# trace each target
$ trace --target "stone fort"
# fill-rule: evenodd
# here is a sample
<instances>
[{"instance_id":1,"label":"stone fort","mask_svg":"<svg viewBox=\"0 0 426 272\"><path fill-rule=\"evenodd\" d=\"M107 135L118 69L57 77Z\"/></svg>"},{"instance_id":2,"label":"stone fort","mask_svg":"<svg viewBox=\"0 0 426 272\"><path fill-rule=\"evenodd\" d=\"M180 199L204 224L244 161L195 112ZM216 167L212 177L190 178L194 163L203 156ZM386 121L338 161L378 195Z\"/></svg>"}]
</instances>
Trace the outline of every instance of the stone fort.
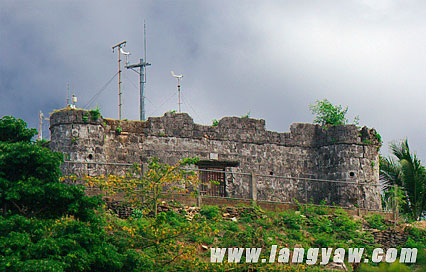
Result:
<instances>
[{"instance_id":1,"label":"stone fort","mask_svg":"<svg viewBox=\"0 0 426 272\"><path fill-rule=\"evenodd\" d=\"M379 181L379 158L378 153L380 142L374 129L352 125L335 126L326 128L315 124L295 123L290 126L290 132L277 132L265 130L265 121L249 118L223 117L216 126L207 126L194 123L192 118L186 113L167 113L161 117L149 117L147 121L138 121L116 120L95 116L89 111L66 108L52 113L50 119L51 142L49 147L55 151L64 152L66 162L62 167L64 175L83 173L91 175L123 174L124 168L120 166L136 163L143 166L149 157L157 157L163 162L173 164L183 158L192 157L201 158L196 167L207 172L200 172L200 179L215 179L219 182L205 190L214 190L214 195L223 197L247 199L255 186L255 199L263 201L323 203L374 210L381 208ZM248 176L243 173L253 173L256 177L255 182Z\"/></svg>"}]
</instances>

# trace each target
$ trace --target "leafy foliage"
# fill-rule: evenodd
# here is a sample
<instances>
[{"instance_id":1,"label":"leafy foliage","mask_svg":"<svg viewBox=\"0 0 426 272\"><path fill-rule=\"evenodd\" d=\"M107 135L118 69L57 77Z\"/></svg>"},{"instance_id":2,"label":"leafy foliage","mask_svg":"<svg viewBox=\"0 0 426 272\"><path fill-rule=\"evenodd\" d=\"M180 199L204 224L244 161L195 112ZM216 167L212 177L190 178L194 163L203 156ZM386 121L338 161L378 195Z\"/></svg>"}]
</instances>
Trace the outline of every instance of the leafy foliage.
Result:
<instances>
[{"instance_id":1,"label":"leafy foliage","mask_svg":"<svg viewBox=\"0 0 426 272\"><path fill-rule=\"evenodd\" d=\"M215 206L203 206L200 211L200 214L204 216L208 219L212 219L217 218L220 212L219 207Z\"/></svg>"},{"instance_id":2,"label":"leafy foliage","mask_svg":"<svg viewBox=\"0 0 426 272\"><path fill-rule=\"evenodd\" d=\"M381 230L385 230L389 227L385 224L385 222L384 218L380 215L379 214L376 214L366 217L366 220L370 228Z\"/></svg>"},{"instance_id":3,"label":"leafy foliage","mask_svg":"<svg viewBox=\"0 0 426 272\"><path fill-rule=\"evenodd\" d=\"M315 116L314 122L324 126L325 125L329 125L334 126L339 125L343 125L348 123L346 116L347 110L348 112L348 107L343 108L341 105L334 105L326 99L321 100L317 100L314 105L309 105L310 109ZM357 125L359 119L357 116L354 121Z\"/></svg>"},{"instance_id":4,"label":"leafy foliage","mask_svg":"<svg viewBox=\"0 0 426 272\"><path fill-rule=\"evenodd\" d=\"M157 217L157 209L162 197L169 196L174 193L186 193L190 192L194 195L198 194L198 186L199 182L198 175L193 171L187 171L182 167L194 164L198 161L198 158L189 158L183 159L174 165L170 165L165 163L160 162L158 158L152 157L148 163L148 169L141 175L141 167L135 164L132 172L128 172L126 176L118 176L112 175L106 176L92 177L88 176L84 178L88 186L100 188L106 195L114 195L118 192L123 192L127 201L137 208L141 208L148 207L147 212L151 212Z\"/></svg>"},{"instance_id":5,"label":"leafy foliage","mask_svg":"<svg viewBox=\"0 0 426 272\"><path fill-rule=\"evenodd\" d=\"M8 217L0 217L0 271L134 271L133 268L126 270L126 263L135 259L131 252L120 247L110 236L107 230L107 222L86 222L80 221L71 216L66 216L56 220L45 220L34 218L28 218L18 215Z\"/></svg>"},{"instance_id":6,"label":"leafy foliage","mask_svg":"<svg viewBox=\"0 0 426 272\"><path fill-rule=\"evenodd\" d=\"M363 264L361 266L360 271L363 272L407 272L412 271L405 265L400 263L394 262L396 263L387 264L389 263L381 263L377 266L370 266Z\"/></svg>"},{"instance_id":7,"label":"leafy foliage","mask_svg":"<svg viewBox=\"0 0 426 272\"><path fill-rule=\"evenodd\" d=\"M389 157L390 158L381 157L380 162L380 179L385 186L385 195L387 198L391 196L391 188L394 184L400 186L403 190L404 196L400 204L401 210L402 212L407 214L414 220L419 220L426 210L426 170L425 168L415 154L411 152L408 144L408 140L405 140L397 144L394 143L390 145L391 151L395 158Z\"/></svg>"},{"instance_id":8,"label":"leafy foliage","mask_svg":"<svg viewBox=\"0 0 426 272\"><path fill-rule=\"evenodd\" d=\"M35 216L46 218L56 218L66 214L72 214L82 218L87 218L93 208L97 206L97 200L85 196L83 188L75 186L69 186L59 182L60 173L59 166L63 160L62 154L53 152L37 143L30 141L35 131L26 128L26 123L21 120L17 120L12 117L8 118L5 117L0 120L0 135L3 135L0 145L0 205L4 215L13 214L18 214L29 217Z\"/></svg>"},{"instance_id":9,"label":"leafy foliage","mask_svg":"<svg viewBox=\"0 0 426 272\"><path fill-rule=\"evenodd\" d=\"M98 119L101 115L99 107L95 107L97 108L90 110L91 120L93 121L97 121Z\"/></svg>"},{"instance_id":10,"label":"leafy foliage","mask_svg":"<svg viewBox=\"0 0 426 272\"><path fill-rule=\"evenodd\" d=\"M244 115L241 116L241 118L245 119L250 118L251 114L250 110L249 112L248 112Z\"/></svg>"},{"instance_id":11,"label":"leafy foliage","mask_svg":"<svg viewBox=\"0 0 426 272\"><path fill-rule=\"evenodd\" d=\"M88 123L89 118L89 114L90 113L86 112L82 115L82 120L84 123Z\"/></svg>"},{"instance_id":12,"label":"leafy foliage","mask_svg":"<svg viewBox=\"0 0 426 272\"><path fill-rule=\"evenodd\" d=\"M21 119L17 119L11 116L5 116L0 119L0 142L6 142L10 143L21 142L30 142L31 140L37 133L36 129L33 128L28 130L26 122Z\"/></svg>"}]
</instances>

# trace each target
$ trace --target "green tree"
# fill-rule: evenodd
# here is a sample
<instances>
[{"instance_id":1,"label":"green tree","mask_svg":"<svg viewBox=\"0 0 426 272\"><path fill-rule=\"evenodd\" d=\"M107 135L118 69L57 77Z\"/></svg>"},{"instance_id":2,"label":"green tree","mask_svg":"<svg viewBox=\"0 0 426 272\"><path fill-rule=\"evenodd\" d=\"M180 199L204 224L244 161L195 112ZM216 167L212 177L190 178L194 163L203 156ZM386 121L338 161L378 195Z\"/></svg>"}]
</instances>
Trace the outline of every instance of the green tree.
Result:
<instances>
[{"instance_id":1,"label":"green tree","mask_svg":"<svg viewBox=\"0 0 426 272\"><path fill-rule=\"evenodd\" d=\"M315 116L315 118L313 122L322 125L329 125L334 126L339 125L343 125L348 123L346 116L347 110L348 112L348 107L343 108L341 105L334 105L326 99L322 100L317 100L314 105L309 105L310 109ZM356 117L354 121L356 125L358 122L358 117Z\"/></svg>"},{"instance_id":2,"label":"green tree","mask_svg":"<svg viewBox=\"0 0 426 272\"><path fill-rule=\"evenodd\" d=\"M398 144L394 143L389 146L395 158L389 157L380 157L380 179L384 185L385 196L393 196L392 185L397 185L401 187L403 191L404 198L401 204L401 211L408 214L413 220L419 220L426 210L426 172L425 168L415 154L411 152L408 143L407 139Z\"/></svg>"},{"instance_id":3,"label":"green tree","mask_svg":"<svg viewBox=\"0 0 426 272\"><path fill-rule=\"evenodd\" d=\"M37 130L33 128L28 130L26 122L21 119L16 119L11 116L5 116L0 119L0 142L7 142L11 143L20 142L30 142L33 136L37 134Z\"/></svg>"},{"instance_id":4,"label":"green tree","mask_svg":"<svg viewBox=\"0 0 426 272\"><path fill-rule=\"evenodd\" d=\"M26 124L23 120L8 116L0 118L0 207L4 216L12 214L19 214L27 217L56 218L66 214L70 214L75 215L80 218L86 218L92 214L93 210L98 204L98 200L86 196L82 187L74 186L70 186L59 181L60 173L59 165L61 164L63 159L61 153L53 152L37 143L31 140L36 133L35 129L28 129Z\"/></svg>"},{"instance_id":5,"label":"green tree","mask_svg":"<svg viewBox=\"0 0 426 272\"><path fill-rule=\"evenodd\" d=\"M147 212L152 212L156 218L157 216L158 205L164 197L169 197L173 194L178 193L187 193L190 189L193 196L197 194L200 181L197 174L193 171L184 170L184 167L195 164L200 159L196 158L185 158L172 165L160 162L158 158L154 157L149 159L148 164L148 169L141 175L139 166L135 165L132 170L128 172L125 176L116 176L114 175L95 177L88 176L84 177L87 186L100 188L104 192L106 196L113 196L117 192L122 192L127 201L137 208L147 208Z\"/></svg>"}]
</instances>

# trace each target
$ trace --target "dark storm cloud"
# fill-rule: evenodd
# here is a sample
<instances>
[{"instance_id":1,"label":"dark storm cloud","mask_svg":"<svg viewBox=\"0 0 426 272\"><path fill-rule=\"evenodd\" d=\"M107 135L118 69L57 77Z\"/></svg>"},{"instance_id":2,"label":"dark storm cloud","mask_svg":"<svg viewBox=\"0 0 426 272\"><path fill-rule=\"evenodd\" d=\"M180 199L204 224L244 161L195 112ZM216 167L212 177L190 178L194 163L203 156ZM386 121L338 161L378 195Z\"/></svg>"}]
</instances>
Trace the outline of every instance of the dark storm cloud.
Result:
<instances>
[{"instance_id":1,"label":"dark storm cloud","mask_svg":"<svg viewBox=\"0 0 426 272\"><path fill-rule=\"evenodd\" d=\"M166 111L177 108L176 81L170 74L171 70L184 75L182 83L183 108L198 122L209 124L213 120L229 115L240 116L250 111L252 117L266 119L269 130L288 131L291 122L309 122L313 119L307 106L317 99L327 98L336 104L349 105L350 118L359 114L362 124L377 128L386 142L408 137L413 149L426 159L426 147L422 144L425 136L426 68L426 8L422 1L216 1L37 1L3 1L0 12L0 73L0 115L11 114L24 119L36 128L39 109L46 113L64 107L67 81L71 84L71 91L79 97L79 106L84 106L115 73L117 68L117 54L112 53L111 46L124 40L128 41L125 51L131 51L130 62L135 63L142 57L143 22L146 18L148 29L148 60L153 64L148 70L147 100L146 111L148 115L161 115ZM138 119L138 78L136 73L127 70L124 76L124 118ZM104 116L117 118L117 78L90 107L99 105Z\"/></svg>"}]
</instances>

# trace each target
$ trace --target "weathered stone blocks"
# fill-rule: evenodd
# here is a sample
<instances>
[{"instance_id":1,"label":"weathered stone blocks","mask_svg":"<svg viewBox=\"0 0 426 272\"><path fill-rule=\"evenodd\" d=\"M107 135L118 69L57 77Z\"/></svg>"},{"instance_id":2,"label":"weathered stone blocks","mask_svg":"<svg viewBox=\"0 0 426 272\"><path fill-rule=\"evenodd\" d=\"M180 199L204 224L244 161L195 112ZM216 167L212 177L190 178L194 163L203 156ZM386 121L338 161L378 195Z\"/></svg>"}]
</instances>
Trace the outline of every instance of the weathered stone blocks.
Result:
<instances>
[{"instance_id":1,"label":"weathered stone blocks","mask_svg":"<svg viewBox=\"0 0 426 272\"><path fill-rule=\"evenodd\" d=\"M379 209L381 205L378 186L368 186L379 183L378 162L378 154L379 140L374 129L365 128L360 129L354 125L349 125L324 128L318 125L297 123L290 126L290 132L275 132L266 130L265 121L248 118L230 117L223 117L215 127L195 124L190 116L184 113L167 113L161 117L151 117L146 121L123 121L104 118L92 119L89 111L64 109L53 113L50 120L51 138L51 150L64 152L71 161L106 163L145 163L149 157L155 156L168 163L175 163L183 157L198 157L202 160L211 160L210 156L213 152L219 161L239 162L239 167L229 167L225 170L235 173L234 177L226 177L226 185L227 195L231 197L247 197L249 190L247 177L238 174L253 172L257 175L257 195L259 200L290 202L295 200L319 203L323 201L332 204L373 209ZM124 172L123 168L104 165L96 165L89 172L94 175L102 173ZM64 166L64 172L69 175L71 171L88 171L83 165L70 167ZM322 181L307 181L302 178L340 181L336 183ZM117 128L121 128L121 133L117 132ZM366 185L354 185L359 182Z\"/></svg>"}]
</instances>

